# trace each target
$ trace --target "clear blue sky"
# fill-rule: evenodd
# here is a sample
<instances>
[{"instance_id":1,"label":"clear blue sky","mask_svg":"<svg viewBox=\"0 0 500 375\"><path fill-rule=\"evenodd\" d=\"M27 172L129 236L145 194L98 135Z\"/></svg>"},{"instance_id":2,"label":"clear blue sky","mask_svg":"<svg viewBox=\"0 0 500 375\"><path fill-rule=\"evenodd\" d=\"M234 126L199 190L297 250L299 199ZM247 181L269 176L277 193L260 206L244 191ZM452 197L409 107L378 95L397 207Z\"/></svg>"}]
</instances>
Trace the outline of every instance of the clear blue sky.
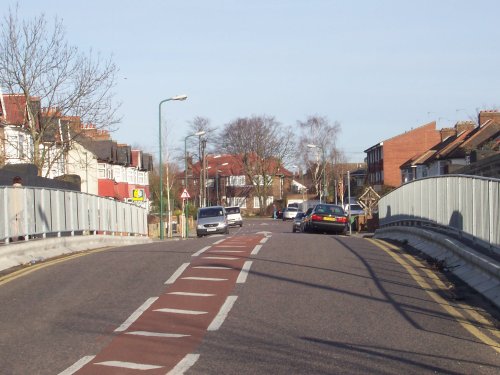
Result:
<instances>
[{"instance_id":1,"label":"clear blue sky","mask_svg":"<svg viewBox=\"0 0 500 375\"><path fill-rule=\"evenodd\" d=\"M123 120L113 138L118 142L132 144L158 156L158 102L179 93L190 96L186 102L167 102L163 106L168 128L168 148L182 147L184 136L188 134L188 124L196 115L210 118L212 126L221 127L235 118L256 115L271 115L284 124L293 125L311 115L327 116L331 121L339 121L343 130L337 142L351 161L362 161L365 149L381 141L433 120L438 121L438 128L453 126L457 120L475 119L478 109L497 109L500 104L500 28L498 24L500 1L400 0L346 1L310 0L154 0L150 1L106 0L95 1L19 0L20 15L30 17L43 11L50 18L56 15L64 20L68 41L83 50L90 48L112 56L120 70L116 96L123 102L121 113Z\"/></svg>"}]
</instances>

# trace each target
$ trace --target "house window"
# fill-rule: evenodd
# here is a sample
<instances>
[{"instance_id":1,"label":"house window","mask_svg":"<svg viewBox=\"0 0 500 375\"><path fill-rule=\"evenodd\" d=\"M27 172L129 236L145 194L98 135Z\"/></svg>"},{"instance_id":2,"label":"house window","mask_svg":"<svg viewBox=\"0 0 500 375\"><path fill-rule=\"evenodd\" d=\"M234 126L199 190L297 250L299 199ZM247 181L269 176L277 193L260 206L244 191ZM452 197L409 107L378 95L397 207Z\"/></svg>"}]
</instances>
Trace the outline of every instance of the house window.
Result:
<instances>
[{"instance_id":1,"label":"house window","mask_svg":"<svg viewBox=\"0 0 500 375\"><path fill-rule=\"evenodd\" d=\"M256 208L260 208L260 202L259 197L254 197L253 200L253 207Z\"/></svg>"},{"instance_id":2,"label":"house window","mask_svg":"<svg viewBox=\"0 0 500 375\"><path fill-rule=\"evenodd\" d=\"M229 205L232 206L237 206L241 208L246 208L246 198L244 197L232 197L228 199L229 201Z\"/></svg>"},{"instance_id":3,"label":"house window","mask_svg":"<svg viewBox=\"0 0 500 375\"><path fill-rule=\"evenodd\" d=\"M229 176L228 181L228 186L245 186L245 176L243 175L239 175L241 176Z\"/></svg>"},{"instance_id":4,"label":"house window","mask_svg":"<svg viewBox=\"0 0 500 375\"><path fill-rule=\"evenodd\" d=\"M255 175L253 179L254 186L255 185L263 186L264 184L264 179L262 175ZM267 182L267 186L272 185L272 176L266 176Z\"/></svg>"},{"instance_id":5,"label":"house window","mask_svg":"<svg viewBox=\"0 0 500 375\"><path fill-rule=\"evenodd\" d=\"M123 168L120 166L113 166L113 175L115 179L115 182L123 182L123 176L124 178L122 171Z\"/></svg>"},{"instance_id":6,"label":"house window","mask_svg":"<svg viewBox=\"0 0 500 375\"><path fill-rule=\"evenodd\" d=\"M127 171L127 183L134 184L137 182L136 175L136 170L133 168L128 168Z\"/></svg>"},{"instance_id":7,"label":"house window","mask_svg":"<svg viewBox=\"0 0 500 375\"><path fill-rule=\"evenodd\" d=\"M272 196L268 196L266 200L266 205L269 206L273 203L274 199L274 197Z\"/></svg>"},{"instance_id":8,"label":"house window","mask_svg":"<svg viewBox=\"0 0 500 375\"><path fill-rule=\"evenodd\" d=\"M103 179L107 178L106 177L106 164L100 163L98 165L98 178Z\"/></svg>"},{"instance_id":9,"label":"house window","mask_svg":"<svg viewBox=\"0 0 500 375\"><path fill-rule=\"evenodd\" d=\"M145 172L138 172L138 179L137 183L140 185L145 185Z\"/></svg>"}]
</instances>

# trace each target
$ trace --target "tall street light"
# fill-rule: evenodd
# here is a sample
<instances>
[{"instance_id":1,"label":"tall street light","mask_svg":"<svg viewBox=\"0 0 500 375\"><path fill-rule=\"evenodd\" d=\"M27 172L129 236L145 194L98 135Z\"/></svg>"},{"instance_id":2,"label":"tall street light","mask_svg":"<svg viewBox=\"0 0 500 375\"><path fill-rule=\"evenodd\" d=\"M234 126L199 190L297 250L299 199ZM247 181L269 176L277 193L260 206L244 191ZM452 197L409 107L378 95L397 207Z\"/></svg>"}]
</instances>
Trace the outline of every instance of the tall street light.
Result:
<instances>
[{"instance_id":1,"label":"tall street light","mask_svg":"<svg viewBox=\"0 0 500 375\"><path fill-rule=\"evenodd\" d=\"M193 134L191 134L185 137L185 189L189 188L188 187L188 181L187 162L187 139L194 136L200 136L205 134L207 132L203 131L200 131ZM188 236L188 200L186 200L185 211L185 227L186 239Z\"/></svg>"},{"instance_id":2,"label":"tall street light","mask_svg":"<svg viewBox=\"0 0 500 375\"><path fill-rule=\"evenodd\" d=\"M219 205L219 176L218 174L219 170L218 170L220 166L225 166L229 164L228 162L224 162L224 163L216 165L216 200L217 200L216 204Z\"/></svg>"},{"instance_id":3,"label":"tall street light","mask_svg":"<svg viewBox=\"0 0 500 375\"><path fill-rule=\"evenodd\" d=\"M163 103L174 100L177 101L183 101L187 99L187 95L179 95L161 101L159 104L159 164L160 172L159 170L160 186L160 239L164 240L164 232L163 209L163 177L162 154L162 134L161 107ZM168 173L167 175L167 189L168 211L168 224L169 232L171 227L170 216L170 201L168 181Z\"/></svg>"},{"instance_id":4,"label":"tall street light","mask_svg":"<svg viewBox=\"0 0 500 375\"><path fill-rule=\"evenodd\" d=\"M325 164L325 152L323 147L313 144L308 144L307 147L310 148L316 148L321 149L322 153L323 174L323 179L322 186L320 190L319 199L320 197L320 203L322 203L322 196L324 193L324 189L326 189L326 183ZM326 202L326 197L325 200Z\"/></svg>"}]
</instances>

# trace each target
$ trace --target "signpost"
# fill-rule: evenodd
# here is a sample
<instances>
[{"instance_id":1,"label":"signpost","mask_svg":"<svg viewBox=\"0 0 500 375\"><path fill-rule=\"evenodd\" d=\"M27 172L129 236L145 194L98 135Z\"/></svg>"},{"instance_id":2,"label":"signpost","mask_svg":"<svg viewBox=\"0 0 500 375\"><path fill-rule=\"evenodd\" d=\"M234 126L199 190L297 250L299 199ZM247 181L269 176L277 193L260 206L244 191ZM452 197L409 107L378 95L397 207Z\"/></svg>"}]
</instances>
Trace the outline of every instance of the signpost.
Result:
<instances>
[{"instance_id":1,"label":"signpost","mask_svg":"<svg viewBox=\"0 0 500 375\"><path fill-rule=\"evenodd\" d=\"M187 190L188 189L184 189L181 195L182 203L182 212L183 222L186 224L182 226L182 230L183 236L187 238L188 234L188 229L187 214L185 208L187 203L186 200L190 198L190 196Z\"/></svg>"}]
</instances>

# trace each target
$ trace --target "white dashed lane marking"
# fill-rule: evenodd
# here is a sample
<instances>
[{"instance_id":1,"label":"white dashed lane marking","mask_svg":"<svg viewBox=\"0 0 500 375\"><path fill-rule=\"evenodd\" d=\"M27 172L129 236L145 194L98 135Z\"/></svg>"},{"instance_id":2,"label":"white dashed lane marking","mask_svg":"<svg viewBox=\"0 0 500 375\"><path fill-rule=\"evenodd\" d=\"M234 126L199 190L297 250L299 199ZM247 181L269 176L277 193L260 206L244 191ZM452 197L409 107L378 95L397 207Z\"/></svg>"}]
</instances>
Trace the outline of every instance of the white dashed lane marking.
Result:
<instances>
[{"instance_id":1,"label":"white dashed lane marking","mask_svg":"<svg viewBox=\"0 0 500 375\"><path fill-rule=\"evenodd\" d=\"M158 298L159 297L152 297L147 300L119 327L114 331L117 332L122 332L128 329L132 323L138 319Z\"/></svg>"},{"instance_id":2,"label":"white dashed lane marking","mask_svg":"<svg viewBox=\"0 0 500 375\"><path fill-rule=\"evenodd\" d=\"M107 361L103 362L95 363L95 365L98 365L114 367L130 369L145 371L148 370L159 369L163 367L163 366L135 363L131 362L115 361Z\"/></svg>"},{"instance_id":3,"label":"white dashed lane marking","mask_svg":"<svg viewBox=\"0 0 500 375\"><path fill-rule=\"evenodd\" d=\"M221 281L226 281L229 279L223 278L219 278L201 277L184 277L181 279L185 280L189 280L206 281L212 281L216 282Z\"/></svg>"},{"instance_id":4,"label":"white dashed lane marking","mask_svg":"<svg viewBox=\"0 0 500 375\"><path fill-rule=\"evenodd\" d=\"M190 264L191 263L184 263L179 267L165 283L166 284L173 284L177 279L187 268Z\"/></svg>"},{"instance_id":5,"label":"white dashed lane marking","mask_svg":"<svg viewBox=\"0 0 500 375\"><path fill-rule=\"evenodd\" d=\"M209 331L215 331L219 329L222 325L238 297L236 296L228 296L226 300L220 309L218 313L212 322L207 329Z\"/></svg>"},{"instance_id":6,"label":"white dashed lane marking","mask_svg":"<svg viewBox=\"0 0 500 375\"><path fill-rule=\"evenodd\" d=\"M185 292L170 292L167 294L176 295L186 296L201 297L209 297L216 296L216 294L203 293Z\"/></svg>"},{"instance_id":7,"label":"white dashed lane marking","mask_svg":"<svg viewBox=\"0 0 500 375\"><path fill-rule=\"evenodd\" d=\"M187 310L180 309L166 308L162 308L160 309L155 309L154 311L158 312L167 313L179 314L194 315L201 315L209 313L205 311Z\"/></svg>"},{"instance_id":8,"label":"white dashed lane marking","mask_svg":"<svg viewBox=\"0 0 500 375\"><path fill-rule=\"evenodd\" d=\"M165 333L154 332L138 331L133 331L129 332L126 332L126 334L131 335L144 336L151 337L172 338L178 338L190 336L190 335L183 334Z\"/></svg>"},{"instance_id":9,"label":"white dashed lane marking","mask_svg":"<svg viewBox=\"0 0 500 375\"><path fill-rule=\"evenodd\" d=\"M238 277L236 281L236 283L245 283L252 264L252 261L246 261L243 266Z\"/></svg>"}]
</instances>

